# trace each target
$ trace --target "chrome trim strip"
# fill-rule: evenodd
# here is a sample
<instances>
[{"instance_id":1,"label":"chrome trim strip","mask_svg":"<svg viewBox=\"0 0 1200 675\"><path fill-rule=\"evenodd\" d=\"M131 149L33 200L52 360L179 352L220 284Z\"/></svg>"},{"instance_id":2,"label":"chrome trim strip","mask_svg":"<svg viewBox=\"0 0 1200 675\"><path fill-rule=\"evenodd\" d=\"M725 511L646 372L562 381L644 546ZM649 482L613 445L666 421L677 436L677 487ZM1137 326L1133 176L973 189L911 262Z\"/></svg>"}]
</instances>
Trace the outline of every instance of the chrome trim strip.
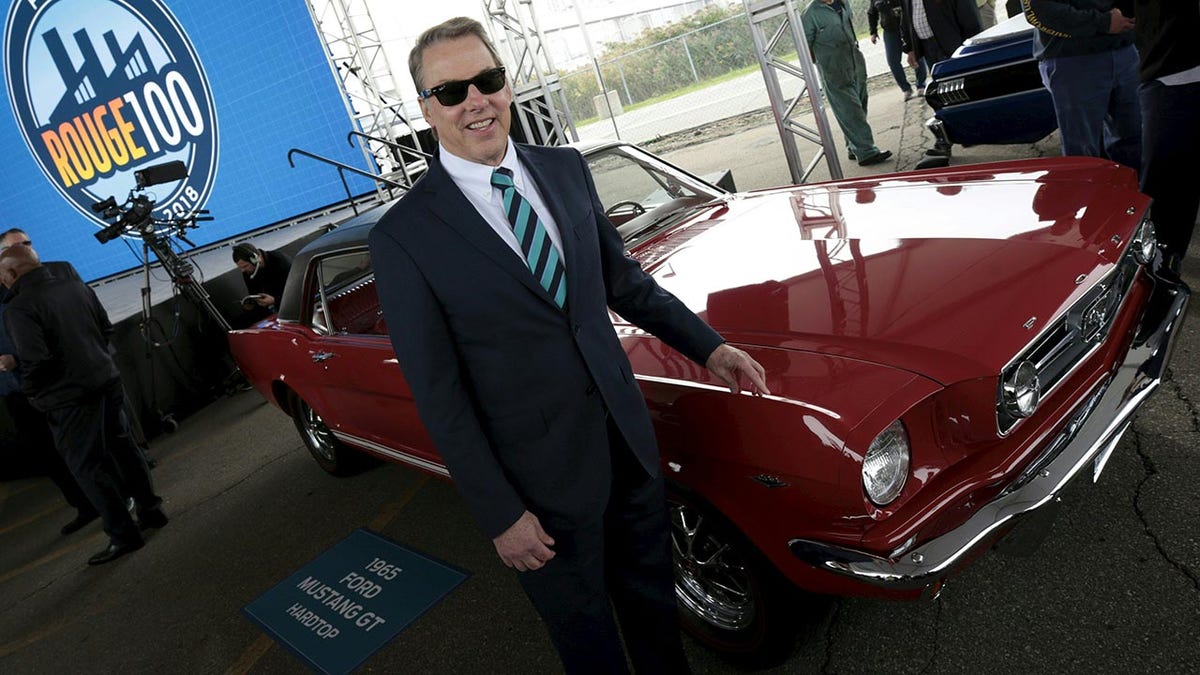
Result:
<instances>
[{"instance_id":1,"label":"chrome trim strip","mask_svg":"<svg viewBox=\"0 0 1200 675\"><path fill-rule=\"evenodd\" d=\"M813 566L869 584L896 589L929 588L944 579L954 565L969 554L991 534L1014 519L1032 512L1056 498L1063 488L1087 466L1117 443L1137 409L1159 386L1178 333L1177 328L1190 300L1190 291L1185 284L1171 284L1160 278L1156 280L1156 295L1166 293L1171 305L1146 340L1133 346L1111 379L1107 390L1066 448L1034 478L1018 489L1005 493L979 509L967 522L895 559L888 559L855 550L804 539L790 540L789 547L795 556ZM1156 298L1152 295L1146 306L1153 312Z\"/></svg>"},{"instance_id":2,"label":"chrome trim strip","mask_svg":"<svg viewBox=\"0 0 1200 675\"><path fill-rule=\"evenodd\" d=\"M647 375L635 374L635 379L643 381L704 390L731 393L728 387L701 383L685 380ZM834 419L841 419L840 415L834 411L805 402L773 395L760 394L746 390L741 390L737 394L783 403L800 407L820 413Z\"/></svg>"},{"instance_id":3,"label":"chrome trim strip","mask_svg":"<svg viewBox=\"0 0 1200 675\"><path fill-rule=\"evenodd\" d=\"M987 102L1002 101L1005 99L1027 94L1033 92L1044 90L1044 87L1028 89L988 98L971 99L963 103L948 103L943 105L942 109L956 106Z\"/></svg>"},{"instance_id":4,"label":"chrome trim strip","mask_svg":"<svg viewBox=\"0 0 1200 675\"><path fill-rule=\"evenodd\" d=\"M946 76L944 80L935 80L935 82L945 81L956 78L962 78L992 71L1011 68L1018 66L1023 66L1032 62L1036 64L1037 59L1032 57L1016 61L1011 61L998 64L975 70L960 71Z\"/></svg>"},{"instance_id":5,"label":"chrome trim strip","mask_svg":"<svg viewBox=\"0 0 1200 675\"><path fill-rule=\"evenodd\" d=\"M377 443L335 430L331 430L335 437L344 442L362 447L384 455L397 461L405 463L443 476L450 477L448 469L444 466L394 449Z\"/></svg>"}]
</instances>

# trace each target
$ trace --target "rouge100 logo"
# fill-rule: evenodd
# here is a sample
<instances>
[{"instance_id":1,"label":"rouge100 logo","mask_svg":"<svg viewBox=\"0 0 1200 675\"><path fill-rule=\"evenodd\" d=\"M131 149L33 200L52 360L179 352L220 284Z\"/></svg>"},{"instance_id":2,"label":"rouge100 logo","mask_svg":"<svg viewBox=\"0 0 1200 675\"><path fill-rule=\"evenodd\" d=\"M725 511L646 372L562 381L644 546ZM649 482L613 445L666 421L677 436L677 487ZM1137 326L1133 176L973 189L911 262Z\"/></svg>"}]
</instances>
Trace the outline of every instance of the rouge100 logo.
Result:
<instances>
[{"instance_id":1,"label":"rouge100 logo","mask_svg":"<svg viewBox=\"0 0 1200 675\"><path fill-rule=\"evenodd\" d=\"M216 112L208 80L190 40L161 0L15 0L8 13L4 35L5 74L11 107L26 143L49 181L79 211L100 226L107 225L90 207L112 194L120 200L134 185L133 172L151 165L178 159L187 167L187 178L158 186L156 218L182 217L203 207L211 192L218 159L218 132Z\"/></svg>"}]
</instances>

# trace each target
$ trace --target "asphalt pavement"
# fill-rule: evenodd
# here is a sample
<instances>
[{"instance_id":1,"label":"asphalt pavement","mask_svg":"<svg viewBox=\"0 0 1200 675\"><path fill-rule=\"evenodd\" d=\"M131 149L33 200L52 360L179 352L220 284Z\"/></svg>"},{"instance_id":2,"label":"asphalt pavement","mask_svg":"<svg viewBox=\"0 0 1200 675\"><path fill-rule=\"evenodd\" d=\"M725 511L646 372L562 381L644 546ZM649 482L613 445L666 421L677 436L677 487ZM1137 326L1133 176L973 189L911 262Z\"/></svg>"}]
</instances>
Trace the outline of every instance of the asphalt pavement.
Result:
<instances>
[{"instance_id":1,"label":"asphalt pavement","mask_svg":"<svg viewBox=\"0 0 1200 675\"><path fill-rule=\"evenodd\" d=\"M74 515L46 479L0 482L0 673L304 673L305 666L241 613L243 607L361 526L471 573L466 581L367 660L361 671L397 673L555 673L559 667L551 646L511 572L501 565L449 484L401 466L387 465L342 480L324 474L307 454L287 417L251 392L224 398L183 421L179 431L152 441L156 482L172 522L149 536L146 548L107 566L88 568L85 559L106 544L98 523L65 538L57 530ZM1067 492L1049 539L1029 558L989 553L949 583L938 600L902 603L859 599L838 599L777 673L1195 673L1200 663L1200 509L1196 505L1200 419L1200 333L1195 310L1185 320L1169 379L1137 417L1097 483L1075 483ZM752 114L740 121L708 127L660 144L659 150L684 167L700 173L732 166L740 187L749 189L787 182L787 171L770 116ZM897 152L895 162L871 168L871 174L912 168L928 140L920 125L928 111L917 98L905 104L893 84L880 78L872 82L872 122L882 146ZM1053 137L1038 144L959 150L955 164L1057 153ZM688 640L685 645L696 673L737 673L741 669ZM1200 288L1195 249L1184 265L1184 280Z\"/></svg>"}]
</instances>

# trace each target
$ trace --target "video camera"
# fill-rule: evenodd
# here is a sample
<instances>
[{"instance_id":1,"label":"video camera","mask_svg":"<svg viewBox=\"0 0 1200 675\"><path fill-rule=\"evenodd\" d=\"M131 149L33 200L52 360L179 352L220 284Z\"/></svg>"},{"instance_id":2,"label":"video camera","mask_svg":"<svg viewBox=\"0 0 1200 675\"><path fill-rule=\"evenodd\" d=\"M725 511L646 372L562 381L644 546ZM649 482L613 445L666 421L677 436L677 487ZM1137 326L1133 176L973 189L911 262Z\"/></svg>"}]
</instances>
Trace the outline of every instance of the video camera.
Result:
<instances>
[{"instance_id":1,"label":"video camera","mask_svg":"<svg viewBox=\"0 0 1200 675\"><path fill-rule=\"evenodd\" d=\"M181 161L176 160L147 167L134 172L137 187L131 191L129 196L123 204L117 204L113 196L92 205L92 211L100 215L104 220L116 220L93 235L102 245L128 232L137 232L143 236L154 235L155 220L151 217L156 201L140 191L147 187L163 183L181 180L188 176L186 165Z\"/></svg>"}]
</instances>

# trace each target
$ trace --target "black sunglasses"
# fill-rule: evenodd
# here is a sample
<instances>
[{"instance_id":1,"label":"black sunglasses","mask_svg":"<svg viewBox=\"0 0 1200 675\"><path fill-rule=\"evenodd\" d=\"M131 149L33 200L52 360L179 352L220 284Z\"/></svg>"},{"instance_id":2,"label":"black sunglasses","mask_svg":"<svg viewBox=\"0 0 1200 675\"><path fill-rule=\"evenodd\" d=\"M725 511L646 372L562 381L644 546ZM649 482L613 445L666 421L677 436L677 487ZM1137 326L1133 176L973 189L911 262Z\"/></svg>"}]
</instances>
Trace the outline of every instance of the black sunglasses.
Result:
<instances>
[{"instance_id":1,"label":"black sunglasses","mask_svg":"<svg viewBox=\"0 0 1200 675\"><path fill-rule=\"evenodd\" d=\"M505 84L505 68L501 66L483 71L471 79L451 81L420 91L419 95L423 100L434 96L442 106L454 106L463 102L468 94L468 86L473 85L484 95L492 94L503 88Z\"/></svg>"}]
</instances>

